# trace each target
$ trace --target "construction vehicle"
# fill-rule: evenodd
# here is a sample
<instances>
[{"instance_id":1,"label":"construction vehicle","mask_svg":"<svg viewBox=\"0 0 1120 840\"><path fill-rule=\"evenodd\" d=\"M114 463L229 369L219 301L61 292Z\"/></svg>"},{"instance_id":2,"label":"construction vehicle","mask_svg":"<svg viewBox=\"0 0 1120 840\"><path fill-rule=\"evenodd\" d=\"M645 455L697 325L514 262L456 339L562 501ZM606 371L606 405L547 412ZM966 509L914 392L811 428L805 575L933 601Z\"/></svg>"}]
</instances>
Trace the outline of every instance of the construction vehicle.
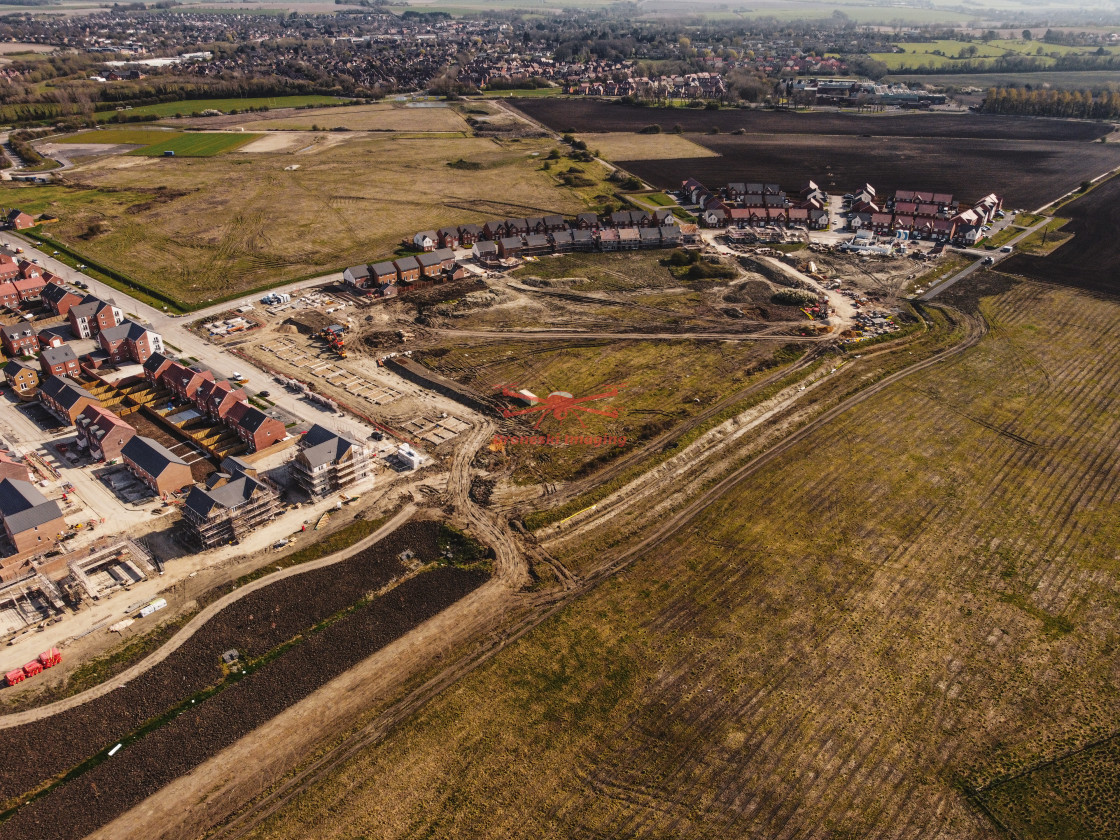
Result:
<instances>
[{"instance_id":1,"label":"construction vehicle","mask_svg":"<svg viewBox=\"0 0 1120 840\"><path fill-rule=\"evenodd\" d=\"M38 656L38 660L44 668L49 668L61 663L62 659L60 651L56 648L52 648Z\"/></svg>"},{"instance_id":2,"label":"construction vehicle","mask_svg":"<svg viewBox=\"0 0 1120 840\"><path fill-rule=\"evenodd\" d=\"M339 324L334 324L326 327L318 333L318 337L322 338L328 345L341 358L346 358L347 354L344 343L344 336L349 327Z\"/></svg>"}]
</instances>

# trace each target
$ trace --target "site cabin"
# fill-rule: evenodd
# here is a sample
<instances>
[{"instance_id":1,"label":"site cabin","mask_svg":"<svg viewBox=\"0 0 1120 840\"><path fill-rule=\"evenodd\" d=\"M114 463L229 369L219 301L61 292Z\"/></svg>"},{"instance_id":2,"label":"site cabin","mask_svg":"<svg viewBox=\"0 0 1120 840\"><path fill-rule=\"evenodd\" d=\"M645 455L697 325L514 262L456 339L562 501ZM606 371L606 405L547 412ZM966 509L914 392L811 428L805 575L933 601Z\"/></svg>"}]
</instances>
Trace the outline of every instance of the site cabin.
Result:
<instances>
[{"instance_id":1,"label":"site cabin","mask_svg":"<svg viewBox=\"0 0 1120 840\"><path fill-rule=\"evenodd\" d=\"M45 668L49 668L61 663L62 659L60 651L56 648L52 648L41 654L38 658L39 663Z\"/></svg>"},{"instance_id":2,"label":"site cabin","mask_svg":"<svg viewBox=\"0 0 1120 840\"><path fill-rule=\"evenodd\" d=\"M16 685L27 678L22 669L17 669L6 673L5 678L6 684L10 687Z\"/></svg>"},{"instance_id":3,"label":"site cabin","mask_svg":"<svg viewBox=\"0 0 1120 840\"><path fill-rule=\"evenodd\" d=\"M41 663L37 660L32 660L32 661L24 665L22 669L27 677L32 677L41 673L44 669Z\"/></svg>"}]
</instances>

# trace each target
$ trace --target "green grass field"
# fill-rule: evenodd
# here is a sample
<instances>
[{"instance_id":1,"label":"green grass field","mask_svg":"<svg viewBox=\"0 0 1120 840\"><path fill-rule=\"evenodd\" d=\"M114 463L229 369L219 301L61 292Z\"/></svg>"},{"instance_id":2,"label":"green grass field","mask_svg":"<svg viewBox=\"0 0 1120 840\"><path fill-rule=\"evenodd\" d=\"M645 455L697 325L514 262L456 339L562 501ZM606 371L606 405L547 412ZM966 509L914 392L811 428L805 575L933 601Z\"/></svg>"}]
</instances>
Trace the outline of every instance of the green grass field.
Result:
<instances>
[{"instance_id":1,"label":"green grass field","mask_svg":"<svg viewBox=\"0 0 1120 840\"><path fill-rule=\"evenodd\" d=\"M234 110L243 111L249 108L267 107L271 109L290 108L311 105L330 105L346 101L339 97L316 95L246 98L184 100L136 107L119 113L130 116L139 116L153 114L163 117L172 117L178 114L186 116L206 110L213 109L227 113ZM117 112L115 111L97 112L97 120L102 121L110 121Z\"/></svg>"},{"instance_id":2,"label":"green grass field","mask_svg":"<svg viewBox=\"0 0 1120 840\"><path fill-rule=\"evenodd\" d=\"M162 129L148 128L109 128L82 132L55 140L54 142L77 144L115 144L148 145L167 141L169 139L181 136L181 132Z\"/></svg>"},{"instance_id":3,"label":"green grass field","mask_svg":"<svg viewBox=\"0 0 1120 840\"><path fill-rule=\"evenodd\" d=\"M1092 55L1096 53L1097 47L1074 47L1050 44L1036 41L1008 40L995 40L985 43L980 41L936 40L918 43L901 42L894 45L905 51L901 53L873 53L870 57L883 63L891 70L926 67L930 68L947 67L966 61L980 62L1005 56L1017 56L1034 58L1046 65L1052 65L1057 56L1074 55ZM1104 47L1105 51L1112 55L1120 54L1120 47Z\"/></svg>"},{"instance_id":4,"label":"green grass field","mask_svg":"<svg viewBox=\"0 0 1120 840\"><path fill-rule=\"evenodd\" d=\"M193 157L209 157L237 148L259 138L259 134L235 132L183 132L146 128L122 128L85 131L62 139L57 142L76 144L89 143L135 145L143 147L131 151L133 155L160 156L166 151L174 151L176 156Z\"/></svg>"},{"instance_id":5,"label":"green grass field","mask_svg":"<svg viewBox=\"0 0 1120 840\"><path fill-rule=\"evenodd\" d=\"M247 133L183 133L176 136L143 148L132 151L131 155L160 156L169 151L173 151L176 156L191 157L209 157L238 148L260 137L262 135Z\"/></svg>"}]
</instances>

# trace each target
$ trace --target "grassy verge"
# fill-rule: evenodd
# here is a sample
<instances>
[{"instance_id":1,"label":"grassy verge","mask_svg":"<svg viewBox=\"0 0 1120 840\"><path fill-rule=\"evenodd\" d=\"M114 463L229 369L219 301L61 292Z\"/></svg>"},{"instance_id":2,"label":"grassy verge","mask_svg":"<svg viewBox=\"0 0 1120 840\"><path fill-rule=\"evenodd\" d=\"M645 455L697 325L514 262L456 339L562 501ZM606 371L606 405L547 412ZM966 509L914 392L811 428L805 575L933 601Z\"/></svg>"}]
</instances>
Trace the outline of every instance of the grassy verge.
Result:
<instances>
[{"instance_id":1,"label":"grassy verge","mask_svg":"<svg viewBox=\"0 0 1120 840\"><path fill-rule=\"evenodd\" d=\"M1072 234L1059 232L1070 220L1063 218L1055 218L1049 222L1042 228L1024 239L1016 247L1020 252L1042 256L1050 253L1070 239Z\"/></svg>"},{"instance_id":2,"label":"grassy verge","mask_svg":"<svg viewBox=\"0 0 1120 840\"><path fill-rule=\"evenodd\" d=\"M994 236L984 238L982 244L986 249L993 250L1006 244L1024 231L1024 228L1010 225L997 232Z\"/></svg>"},{"instance_id":3,"label":"grassy verge","mask_svg":"<svg viewBox=\"0 0 1120 840\"><path fill-rule=\"evenodd\" d=\"M107 266L59 241L40 227L34 227L25 231L24 235L49 245L60 253L53 258L77 270L79 264L85 265L81 271L87 275L127 294L132 297L153 307L181 314L187 311L180 302L140 281Z\"/></svg>"},{"instance_id":4,"label":"grassy verge","mask_svg":"<svg viewBox=\"0 0 1120 840\"><path fill-rule=\"evenodd\" d=\"M936 266L916 278L908 284L908 289L914 294L920 289L924 291L942 280L946 279L970 264L972 260L964 256L948 253L941 257Z\"/></svg>"}]
</instances>

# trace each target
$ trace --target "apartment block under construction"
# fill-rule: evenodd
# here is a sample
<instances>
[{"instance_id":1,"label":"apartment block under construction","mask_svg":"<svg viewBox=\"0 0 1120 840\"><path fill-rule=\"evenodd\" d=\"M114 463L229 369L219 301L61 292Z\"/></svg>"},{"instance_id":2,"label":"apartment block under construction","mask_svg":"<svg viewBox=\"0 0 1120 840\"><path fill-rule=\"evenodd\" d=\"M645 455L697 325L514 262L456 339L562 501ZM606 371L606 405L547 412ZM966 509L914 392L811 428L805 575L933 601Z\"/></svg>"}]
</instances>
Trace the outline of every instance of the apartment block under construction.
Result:
<instances>
[{"instance_id":1,"label":"apartment block under construction","mask_svg":"<svg viewBox=\"0 0 1120 840\"><path fill-rule=\"evenodd\" d=\"M197 548L206 549L239 540L255 529L279 515L282 509L276 486L259 474L255 468L238 458L228 458L222 464L222 471L211 475L204 486L196 486L191 489L182 507L182 523L186 541Z\"/></svg>"},{"instance_id":2,"label":"apartment block under construction","mask_svg":"<svg viewBox=\"0 0 1120 840\"><path fill-rule=\"evenodd\" d=\"M313 497L320 497L341 489L369 475L372 467L368 448L360 443L316 424L300 440L298 453L292 463L292 474L299 487Z\"/></svg>"}]
</instances>

